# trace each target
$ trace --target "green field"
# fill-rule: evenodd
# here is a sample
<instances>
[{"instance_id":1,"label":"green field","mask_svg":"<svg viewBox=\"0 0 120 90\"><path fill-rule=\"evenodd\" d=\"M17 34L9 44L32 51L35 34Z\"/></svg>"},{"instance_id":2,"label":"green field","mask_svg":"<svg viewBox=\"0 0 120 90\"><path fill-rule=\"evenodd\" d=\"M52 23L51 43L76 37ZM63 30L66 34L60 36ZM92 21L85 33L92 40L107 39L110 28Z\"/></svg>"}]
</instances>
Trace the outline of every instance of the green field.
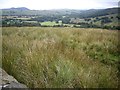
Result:
<instances>
[{"instance_id":1,"label":"green field","mask_svg":"<svg viewBox=\"0 0 120 90\"><path fill-rule=\"evenodd\" d=\"M50 27L3 27L2 34L3 41L2 46L3 46L2 51L3 51L2 62L2 66L9 74L14 76L18 81L27 85L28 87L33 88L88 88L117 88L119 79L118 74L119 70L117 65L118 65L119 60L118 58L120 57L118 49L119 45L118 44L118 33L120 33L116 30L95 29L89 28L90 29L78 28L72 28L68 27L64 28L58 27L56 28Z\"/></svg>"},{"instance_id":2,"label":"green field","mask_svg":"<svg viewBox=\"0 0 120 90\"><path fill-rule=\"evenodd\" d=\"M57 23L54 21L50 22L52 21L48 21L44 22L39 23L43 26L51 26L58 25L62 25L62 23Z\"/></svg>"},{"instance_id":3,"label":"green field","mask_svg":"<svg viewBox=\"0 0 120 90\"><path fill-rule=\"evenodd\" d=\"M39 23L36 21L25 21L23 22L32 23Z\"/></svg>"}]
</instances>

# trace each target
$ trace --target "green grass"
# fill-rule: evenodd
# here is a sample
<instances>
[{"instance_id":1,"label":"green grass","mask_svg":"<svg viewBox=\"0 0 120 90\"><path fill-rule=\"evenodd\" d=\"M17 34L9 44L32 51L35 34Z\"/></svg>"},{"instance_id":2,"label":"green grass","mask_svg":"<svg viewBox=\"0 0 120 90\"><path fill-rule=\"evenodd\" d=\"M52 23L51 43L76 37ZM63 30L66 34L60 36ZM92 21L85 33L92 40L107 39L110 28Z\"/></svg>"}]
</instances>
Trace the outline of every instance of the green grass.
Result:
<instances>
[{"instance_id":1,"label":"green grass","mask_svg":"<svg viewBox=\"0 0 120 90\"><path fill-rule=\"evenodd\" d=\"M43 26L43 25L48 26L61 25L61 23L57 23L54 21L50 22L52 21L47 21L39 23Z\"/></svg>"},{"instance_id":2,"label":"green grass","mask_svg":"<svg viewBox=\"0 0 120 90\"><path fill-rule=\"evenodd\" d=\"M36 21L25 21L23 22L30 23L39 23Z\"/></svg>"},{"instance_id":3,"label":"green grass","mask_svg":"<svg viewBox=\"0 0 120 90\"><path fill-rule=\"evenodd\" d=\"M31 18L26 17L28 18L22 17L20 18L16 18L14 19L26 20L31 20Z\"/></svg>"},{"instance_id":4,"label":"green grass","mask_svg":"<svg viewBox=\"0 0 120 90\"><path fill-rule=\"evenodd\" d=\"M15 77L18 81L23 83L32 88L66 88L78 88L76 87L83 88L114 88L118 87L118 79L119 81L118 74L117 76L118 70L117 65L119 56L118 52L118 31L113 31L98 29L94 29L70 28L56 28L48 27L50 28L40 27L4 27L2 32L3 38L2 48L3 54L2 59L3 57L2 63L3 67L7 72Z\"/></svg>"}]
</instances>

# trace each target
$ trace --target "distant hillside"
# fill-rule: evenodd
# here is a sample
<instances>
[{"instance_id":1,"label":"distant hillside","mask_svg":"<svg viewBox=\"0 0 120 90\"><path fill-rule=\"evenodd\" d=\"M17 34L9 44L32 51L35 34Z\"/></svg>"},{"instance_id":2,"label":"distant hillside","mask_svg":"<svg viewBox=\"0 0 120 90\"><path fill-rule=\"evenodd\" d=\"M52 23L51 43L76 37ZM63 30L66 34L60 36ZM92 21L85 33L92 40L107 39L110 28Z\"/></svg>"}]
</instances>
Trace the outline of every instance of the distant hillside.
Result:
<instances>
[{"instance_id":1,"label":"distant hillside","mask_svg":"<svg viewBox=\"0 0 120 90\"><path fill-rule=\"evenodd\" d=\"M17 8L11 7L13 8L2 9L3 11L6 10L31 10L25 7L21 7Z\"/></svg>"},{"instance_id":2,"label":"distant hillside","mask_svg":"<svg viewBox=\"0 0 120 90\"><path fill-rule=\"evenodd\" d=\"M81 16L86 18L86 17L90 18L91 17L95 17L109 15L114 14L118 14L118 10L120 10L120 8L109 8L107 9L92 9L81 12Z\"/></svg>"},{"instance_id":3,"label":"distant hillside","mask_svg":"<svg viewBox=\"0 0 120 90\"><path fill-rule=\"evenodd\" d=\"M22 7L20 8L14 8L6 9L2 9L2 15L14 15L18 16L23 15L42 15L40 16L45 15L50 15L48 16L53 15L59 15L59 16L63 15L61 16L65 15L66 17L66 15L70 17L74 17L85 18L95 17L108 15L113 14L118 14L118 11L120 8L115 8L101 9L95 9L85 10L81 10L67 9L53 10L29 10L28 8Z\"/></svg>"}]
</instances>

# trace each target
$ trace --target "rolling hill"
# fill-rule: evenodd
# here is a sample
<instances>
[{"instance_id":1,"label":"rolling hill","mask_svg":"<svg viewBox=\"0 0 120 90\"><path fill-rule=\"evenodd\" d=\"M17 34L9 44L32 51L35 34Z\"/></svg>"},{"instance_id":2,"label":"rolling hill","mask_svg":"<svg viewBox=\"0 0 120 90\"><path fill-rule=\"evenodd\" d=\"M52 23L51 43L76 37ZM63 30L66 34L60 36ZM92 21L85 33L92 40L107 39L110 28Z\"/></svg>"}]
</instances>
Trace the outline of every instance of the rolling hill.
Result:
<instances>
[{"instance_id":1,"label":"rolling hill","mask_svg":"<svg viewBox=\"0 0 120 90\"><path fill-rule=\"evenodd\" d=\"M84 18L102 16L113 14L118 14L118 12L120 8L114 7L116 8L101 9L95 9L85 10L81 10L67 9L63 9L49 10L31 10L27 8L23 7L19 8L14 8L2 9L1 12L2 10L2 15L68 15L70 17L75 17Z\"/></svg>"}]
</instances>

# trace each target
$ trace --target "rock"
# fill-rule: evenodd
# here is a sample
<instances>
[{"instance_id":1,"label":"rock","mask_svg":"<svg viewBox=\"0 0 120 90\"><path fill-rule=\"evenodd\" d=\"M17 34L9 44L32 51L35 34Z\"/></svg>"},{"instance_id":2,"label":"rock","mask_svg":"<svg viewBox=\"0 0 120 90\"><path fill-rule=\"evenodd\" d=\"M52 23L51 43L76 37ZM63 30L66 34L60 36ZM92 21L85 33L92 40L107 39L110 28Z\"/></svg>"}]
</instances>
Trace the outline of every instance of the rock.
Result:
<instances>
[{"instance_id":1,"label":"rock","mask_svg":"<svg viewBox=\"0 0 120 90\"><path fill-rule=\"evenodd\" d=\"M27 88L24 84L18 83L14 81L10 82L10 83L3 86L3 88Z\"/></svg>"},{"instance_id":2,"label":"rock","mask_svg":"<svg viewBox=\"0 0 120 90\"><path fill-rule=\"evenodd\" d=\"M10 89L15 88L25 88L25 90L28 89L26 85L19 83L14 77L7 74L4 70L0 68L0 89L7 88L12 88Z\"/></svg>"}]
</instances>

